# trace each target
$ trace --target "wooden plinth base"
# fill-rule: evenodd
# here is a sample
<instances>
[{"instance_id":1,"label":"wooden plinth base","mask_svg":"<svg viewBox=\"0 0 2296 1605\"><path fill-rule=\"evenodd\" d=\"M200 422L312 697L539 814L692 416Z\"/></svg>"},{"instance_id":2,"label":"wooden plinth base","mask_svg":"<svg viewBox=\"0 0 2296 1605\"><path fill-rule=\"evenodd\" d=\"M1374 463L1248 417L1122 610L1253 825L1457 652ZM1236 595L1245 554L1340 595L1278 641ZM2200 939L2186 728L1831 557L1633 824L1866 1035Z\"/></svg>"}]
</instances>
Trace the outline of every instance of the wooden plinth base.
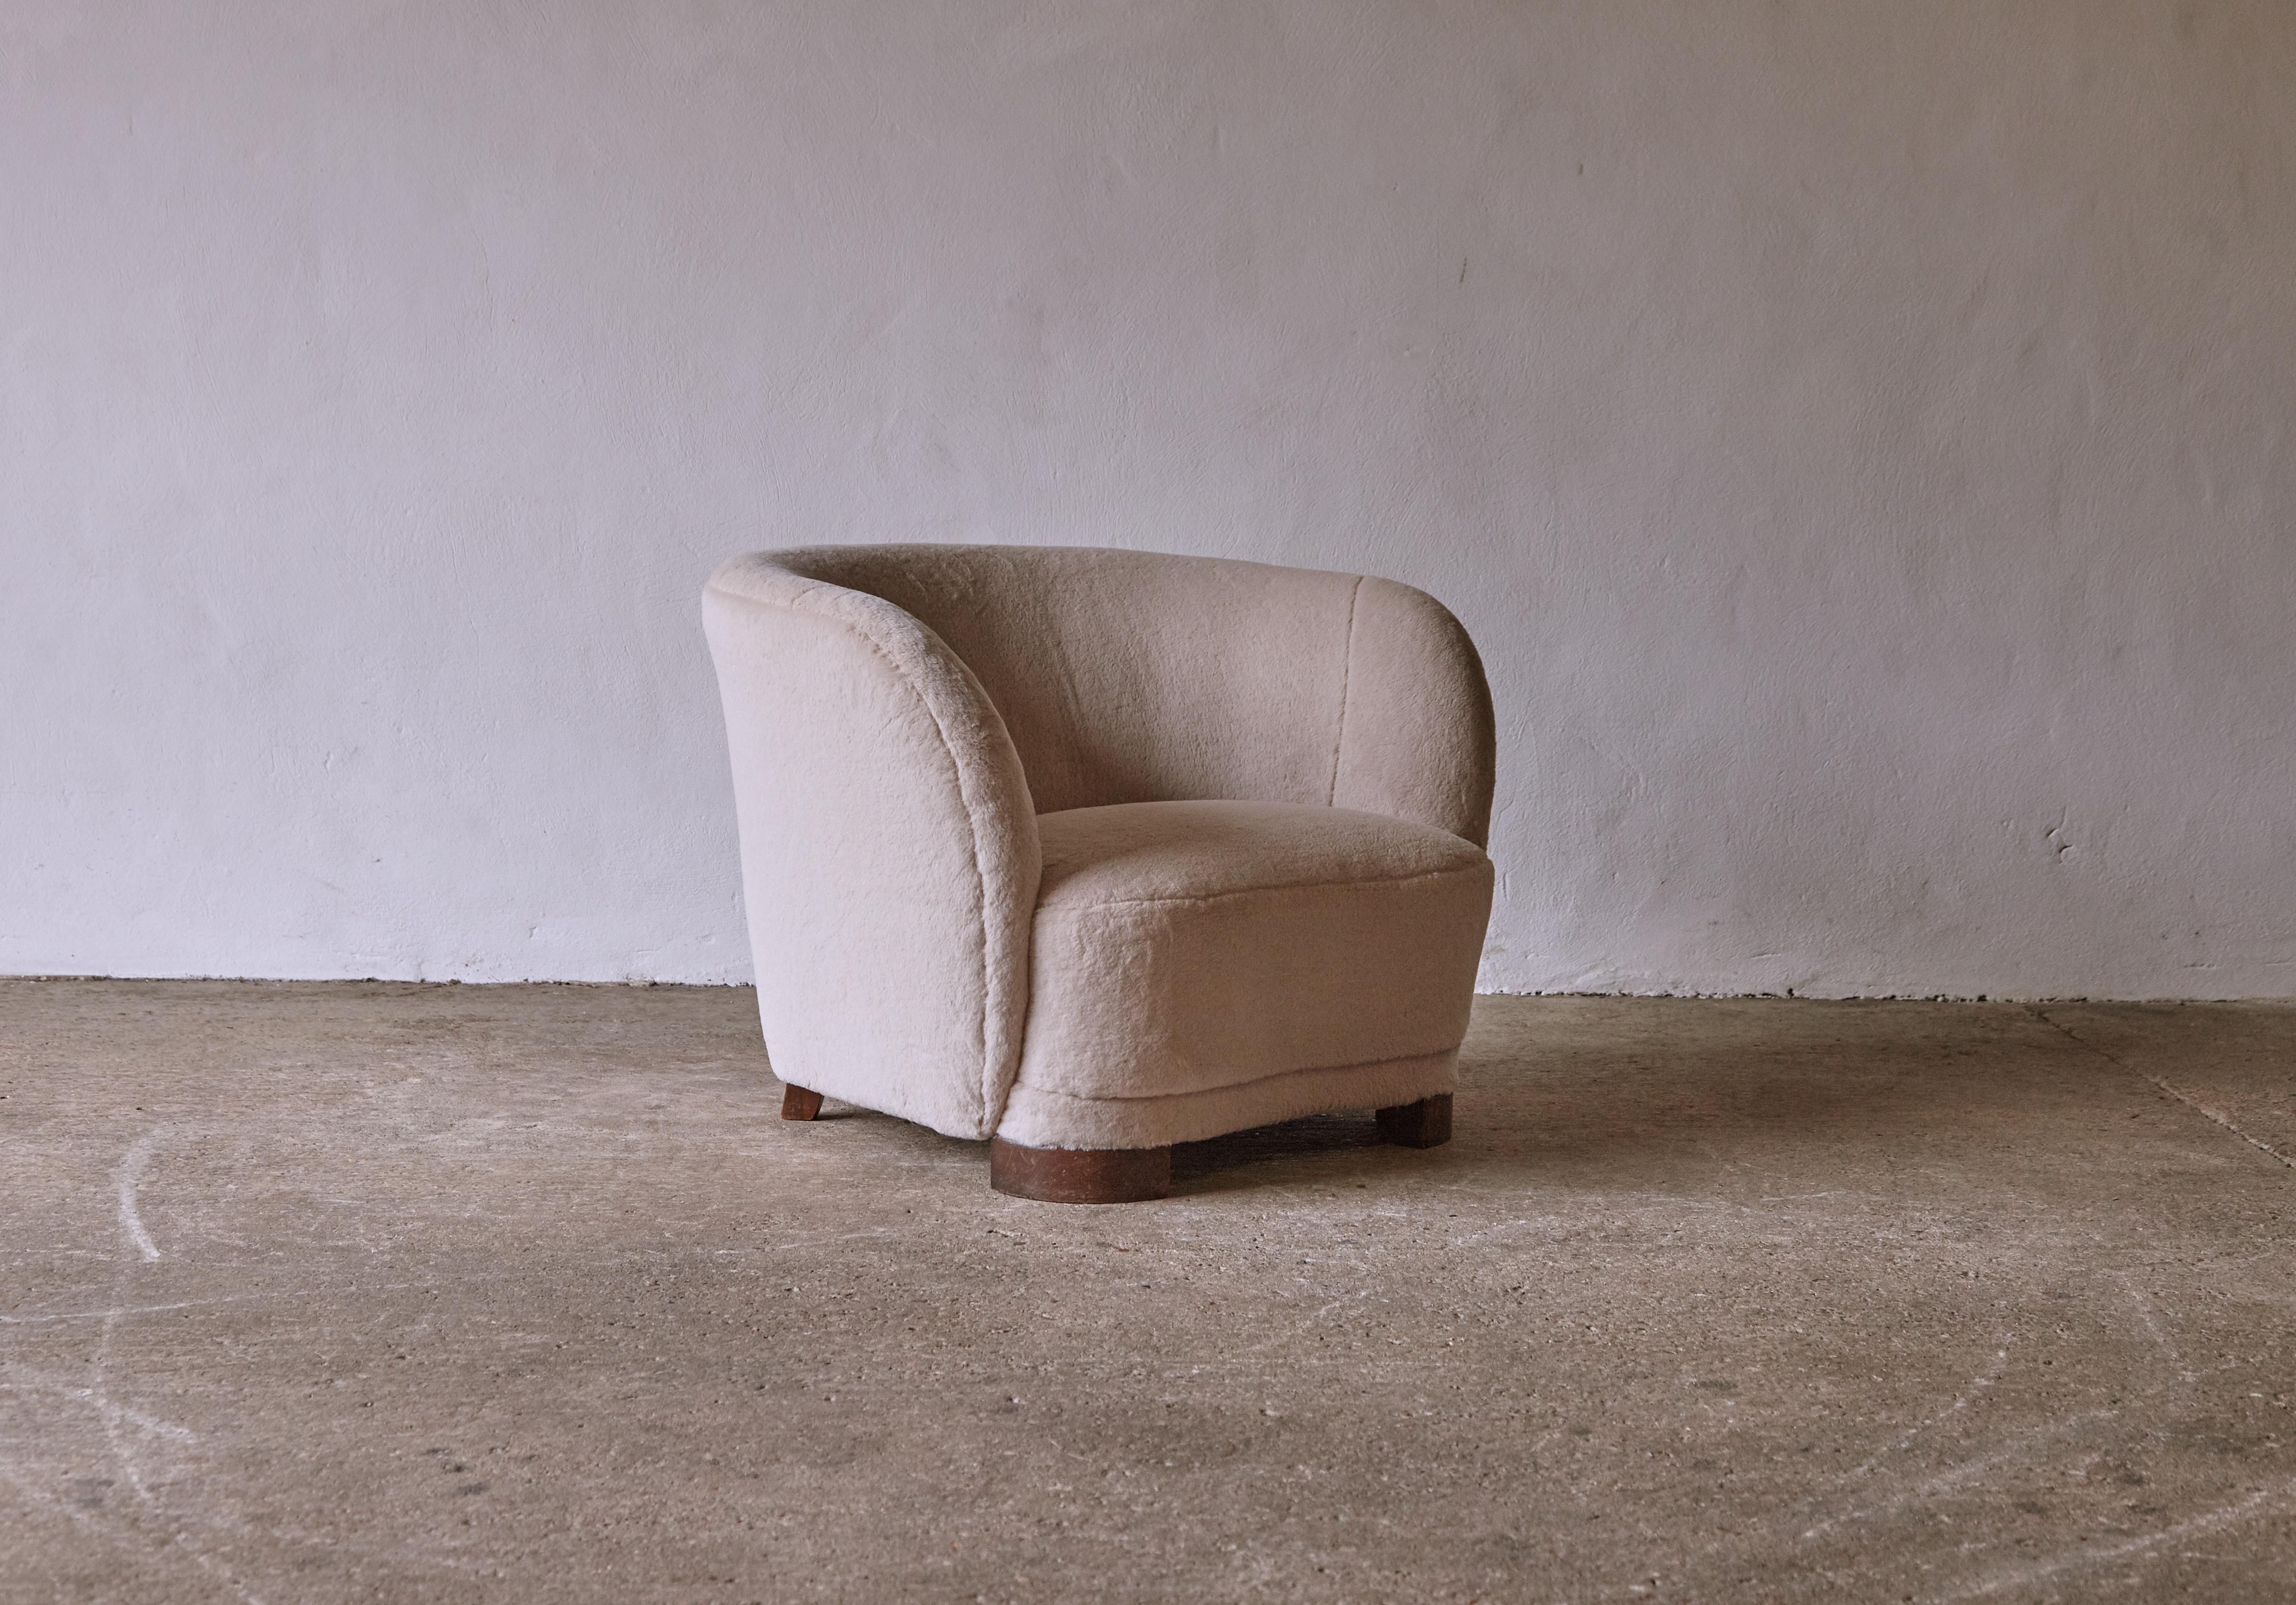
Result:
<instances>
[{"instance_id":1,"label":"wooden plinth base","mask_svg":"<svg viewBox=\"0 0 2296 1605\"><path fill-rule=\"evenodd\" d=\"M1447 1142L1452 1135L1453 1094L1435 1094L1409 1104L1377 1109L1375 1117L1381 1139L1387 1142L1424 1150Z\"/></svg>"},{"instance_id":2,"label":"wooden plinth base","mask_svg":"<svg viewBox=\"0 0 2296 1605\"><path fill-rule=\"evenodd\" d=\"M990 1147L990 1184L995 1191L1013 1196L1051 1202L1103 1204L1147 1200L1166 1197L1171 1183L1171 1148L1128 1150L1070 1150L1030 1148L992 1137Z\"/></svg>"},{"instance_id":3,"label":"wooden plinth base","mask_svg":"<svg viewBox=\"0 0 2296 1605\"><path fill-rule=\"evenodd\" d=\"M785 1085L780 1118L785 1120L809 1121L816 1118L823 1104L823 1094L790 1083Z\"/></svg>"}]
</instances>

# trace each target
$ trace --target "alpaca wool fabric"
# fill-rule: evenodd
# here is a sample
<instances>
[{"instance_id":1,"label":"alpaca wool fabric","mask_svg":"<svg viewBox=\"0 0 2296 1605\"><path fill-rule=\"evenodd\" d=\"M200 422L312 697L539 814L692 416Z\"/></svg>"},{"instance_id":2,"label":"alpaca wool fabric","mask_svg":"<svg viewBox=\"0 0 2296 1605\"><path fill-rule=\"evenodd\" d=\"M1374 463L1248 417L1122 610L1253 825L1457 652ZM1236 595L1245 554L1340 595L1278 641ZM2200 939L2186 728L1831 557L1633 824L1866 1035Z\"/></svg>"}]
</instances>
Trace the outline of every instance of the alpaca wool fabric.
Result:
<instances>
[{"instance_id":1,"label":"alpaca wool fabric","mask_svg":"<svg viewBox=\"0 0 2296 1605\"><path fill-rule=\"evenodd\" d=\"M1429 596L1391 581L1217 560L1089 549L894 545L803 549L738 557L712 576L704 602L732 753L748 913L767 1052L783 1080L961 1136L1070 1148L1155 1146L1323 1110L1406 1102L1450 1087L1491 898L1492 715L1479 659L1457 621Z\"/></svg>"}]
</instances>

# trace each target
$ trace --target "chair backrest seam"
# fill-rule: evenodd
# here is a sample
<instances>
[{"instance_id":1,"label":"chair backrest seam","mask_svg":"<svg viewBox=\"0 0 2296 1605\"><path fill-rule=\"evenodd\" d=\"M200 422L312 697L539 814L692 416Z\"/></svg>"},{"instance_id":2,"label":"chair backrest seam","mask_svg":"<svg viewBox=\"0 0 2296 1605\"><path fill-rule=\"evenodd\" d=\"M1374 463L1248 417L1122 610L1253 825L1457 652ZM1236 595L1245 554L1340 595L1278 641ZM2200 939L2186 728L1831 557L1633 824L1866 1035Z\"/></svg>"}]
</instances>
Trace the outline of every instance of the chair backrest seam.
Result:
<instances>
[{"instance_id":1,"label":"chair backrest seam","mask_svg":"<svg viewBox=\"0 0 2296 1605\"><path fill-rule=\"evenodd\" d=\"M1351 587L1338 718L1335 734L1331 783L1327 798L1327 806L1336 806L1337 786L1343 759L1349 696L1351 683L1357 612L1364 577L1357 576Z\"/></svg>"}]
</instances>

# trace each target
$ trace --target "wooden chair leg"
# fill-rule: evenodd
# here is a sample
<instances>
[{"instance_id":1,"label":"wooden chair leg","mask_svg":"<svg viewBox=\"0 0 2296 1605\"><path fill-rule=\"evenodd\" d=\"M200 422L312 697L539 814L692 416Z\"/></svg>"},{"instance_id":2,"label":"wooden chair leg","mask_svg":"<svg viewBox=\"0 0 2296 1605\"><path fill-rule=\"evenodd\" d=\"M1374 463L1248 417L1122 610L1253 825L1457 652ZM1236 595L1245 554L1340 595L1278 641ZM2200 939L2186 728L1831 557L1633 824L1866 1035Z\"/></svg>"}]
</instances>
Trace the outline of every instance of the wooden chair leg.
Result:
<instances>
[{"instance_id":1,"label":"wooden chair leg","mask_svg":"<svg viewBox=\"0 0 2296 1605\"><path fill-rule=\"evenodd\" d=\"M1436 1094L1408 1104L1377 1109L1375 1114L1380 1137L1383 1142L1414 1148L1430 1148L1447 1142L1452 1135L1453 1094Z\"/></svg>"},{"instance_id":2,"label":"wooden chair leg","mask_svg":"<svg viewBox=\"0 0 2296 1605\"><path fill-rule=\"evenodd\" d=\"M823 1104L823 1094L792 1084L787 1084L784 1088L781 1116L783 1120L809 1121L816 1118Z\"/></svg>"},{"instance_id":3,"label":"wooden chair leg","mask_svg":"<svg viewBox=\"0 0 2296 1605\"><path fill-rule=\"evenodd\" d=\"M1171 1151L1170 1147L1133 1150L1069 1150L1032 1148L992 1137L990 1148L990 1184L995 1191L1013 1196L1051 1202L1099 1204L1148 1200L1167 1196L1170 1188Z\"/></svg>"}]
</instances>

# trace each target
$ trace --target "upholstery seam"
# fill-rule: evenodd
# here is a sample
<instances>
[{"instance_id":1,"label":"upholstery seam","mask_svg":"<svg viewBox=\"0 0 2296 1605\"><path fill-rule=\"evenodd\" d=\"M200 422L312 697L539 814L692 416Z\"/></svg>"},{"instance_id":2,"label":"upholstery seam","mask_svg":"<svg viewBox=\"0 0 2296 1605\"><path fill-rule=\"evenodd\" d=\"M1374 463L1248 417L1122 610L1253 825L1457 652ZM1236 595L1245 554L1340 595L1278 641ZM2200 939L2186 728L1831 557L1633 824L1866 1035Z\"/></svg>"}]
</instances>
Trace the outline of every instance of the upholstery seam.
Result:
<instances>
[{"instance_id":1,"label":"upholstery seam","mask_svg":"<svg viewBox=\"0 0 2296 1605\"><path fill-rule=\"evenodd\" d=\"M1343 755L1349 700L1351 686L1354 643L1357 606L1364 577L1357 576L1351 589L1342 676L1342 684L1331 782L1326 806L1336 806L1336 791Z\"/></svg>"},{"instance_id":2,"label":"upholstery seam","mask_svg":"<svg viewBox=\"0 0 2296 1605\"><path fill-rule=\"evenodd\" d=\"M1489 866L1487 863L1405 875L1342 880L1317 880L1239 888L1224 892L1184 896L1097 899L1071 905L1046 902L1040 894L1037 912L1060 912L1068 907L1082 910L1119 907L1177 905L1201 905L1269 893L1340 887L1355 888L1385 888L1472 874Z\"/></svg>"},{"instance_id":3,"label":"upholstery seam","mask_svg":"<svg viewBox=\"0 0 2296 1605\"><path fill-rule=\"evenodd\" d=\"M992 1128L1002 1111L991 1116L987 1051L988 1027L992 1005L991 961L986 873L980 821L965 787L965 766L958 757L946 725L922 685L873 635L856 622L820 607L800 607L795 598L784 601L726 591L713 585L710 588L732 598L828 619L865 643L879 655L932 720L950 766L972 842L977 902L982 942L982 998L979 1028L980 1119ZM801 597L821 591L861 594L803 576L791 576L808 581Z\"/></svg>"},{"instance_id":4,"label":"upholstery seam","mask_svg":"<svg viewBox=\"0 0 2296 1605\"><path fill-rule=\"evenodd\" d=\"M1124 1097L1093 1097L1034 1084L1016 1083L1039 1097L1052 1096L1090 1104L1140 1105L1200 1097L1257 1086L1266 1082L1289 1077L1366 1069L1396 1065L1413 1065L1447 1058L1456 1060L1460 1049L1456 1046L1425 1053L1398 1055L1334 1065L1319 1065L1272 1072L1248 1080L1175 1093Z\"/></svg>"}]
</instances>

